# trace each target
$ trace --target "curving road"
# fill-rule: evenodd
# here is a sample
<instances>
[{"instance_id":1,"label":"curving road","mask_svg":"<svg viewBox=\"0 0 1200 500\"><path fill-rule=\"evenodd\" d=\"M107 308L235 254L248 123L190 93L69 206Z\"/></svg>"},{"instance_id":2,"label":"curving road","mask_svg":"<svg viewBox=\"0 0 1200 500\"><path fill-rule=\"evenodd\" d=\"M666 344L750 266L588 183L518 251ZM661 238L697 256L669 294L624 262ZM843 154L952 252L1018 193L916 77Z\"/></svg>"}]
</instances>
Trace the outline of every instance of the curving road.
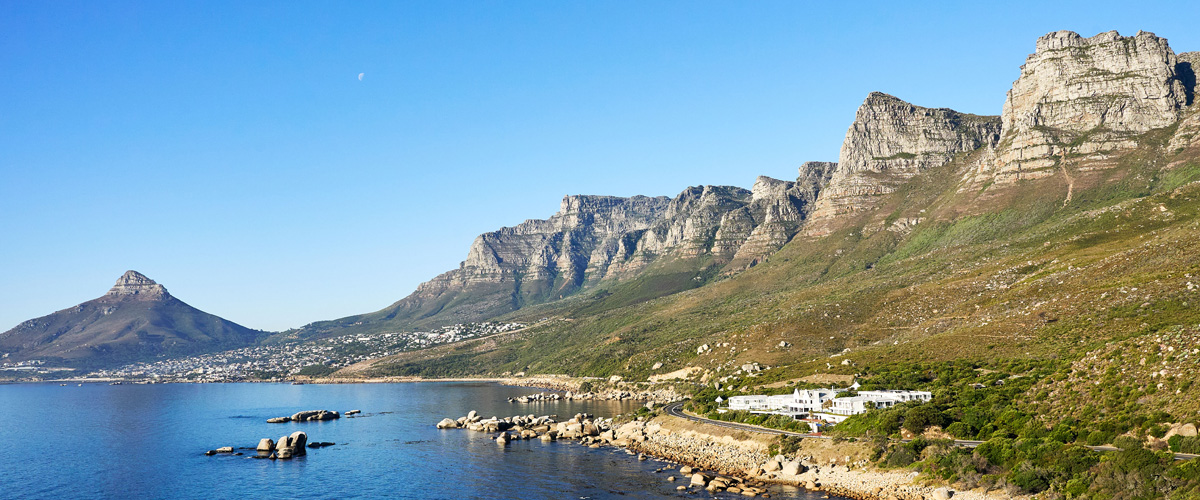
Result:
<instances>
[{"instance_id":1,"label":"curving road","mask_svg":"<svg viewBox=\"0 0 1200 500\"><path fill-rule=\"evenodd\" d=\"M818 434L812 434L798 433L734 422L727 422L690 415L683 412L682 407L684 402L680 401L664 406L664 410L671 416L731 429L764 434L793 436L805 438L831 439L831 437ZM954 440L955 445L971 448L975 448L984 442L975 440ZM1175 453L1175 460L1188 460L1196 458L1200 455L1195 454ZM1113 446L1088 446L1091 450L1100 451L1119 451Z\"/></svg>"}]
</instances>

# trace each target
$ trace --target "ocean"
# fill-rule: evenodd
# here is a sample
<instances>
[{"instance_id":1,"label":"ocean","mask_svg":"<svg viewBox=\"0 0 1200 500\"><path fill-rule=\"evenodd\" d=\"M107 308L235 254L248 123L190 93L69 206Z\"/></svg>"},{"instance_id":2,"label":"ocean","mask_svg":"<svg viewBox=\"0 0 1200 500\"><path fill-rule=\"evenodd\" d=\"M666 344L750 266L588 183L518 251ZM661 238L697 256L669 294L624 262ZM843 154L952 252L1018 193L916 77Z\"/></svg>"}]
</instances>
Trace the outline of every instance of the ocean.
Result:
<instances>
[{"instance_id":1,"label":"ocean","mask_svg":"<svg viewBox=\"0 0 1200 500\"><path fill-rule=\"evenodd\" d=\"M638 402L583 402L509 403L506 399L539 390L479 382L425 382L421 383L320 385L260 384L199 384L111 385L101 383L0 385L0 406L6 415L0 425L0 499L155 499L292 498L346 499L359 498L444 499L482 498L535 499L694 498L699 494L676 491L675 487L688 481L667 482L667 474L654 471L670 464L653 460L641 461L618 447L589 448L573 442L518 441L499 447L486 434L464 430L437 430L433 424L445 417L456 418L476 409L483 417L554 413L565 419L581 411L605 417L636 410ZM298 429L307 432L310 441L335 442L335 446L307 450L309 455L291 460L268 460L222 454L205 457L205 451L224 446L253 448L261 438L277 439ZM265 419L314 409L363 411L359 416L324 422L268 424ZM771 497L814 499L820 496L790 487L774 487ZM737 494L717 493L716 498L744 498Z\"/></svg>"}]
</instances>

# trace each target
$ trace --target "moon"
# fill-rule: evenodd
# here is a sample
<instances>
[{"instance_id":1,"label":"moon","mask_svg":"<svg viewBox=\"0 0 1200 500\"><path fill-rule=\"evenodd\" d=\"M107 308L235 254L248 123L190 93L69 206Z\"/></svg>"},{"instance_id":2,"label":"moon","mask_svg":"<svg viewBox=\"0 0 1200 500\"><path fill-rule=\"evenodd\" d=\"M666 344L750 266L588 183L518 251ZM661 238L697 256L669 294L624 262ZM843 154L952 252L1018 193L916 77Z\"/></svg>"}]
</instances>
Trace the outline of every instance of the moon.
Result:
<instances>
[{"instance_id":1,"label":"moon","mask_svg":"<svg viewBox=\"0 0 1200 500\"><path fill-rule=\"evenodd\" d=\"M364 77L365 73L359 73L357 77L359 81L362 81Z\"/></svg>"}]
</instances>

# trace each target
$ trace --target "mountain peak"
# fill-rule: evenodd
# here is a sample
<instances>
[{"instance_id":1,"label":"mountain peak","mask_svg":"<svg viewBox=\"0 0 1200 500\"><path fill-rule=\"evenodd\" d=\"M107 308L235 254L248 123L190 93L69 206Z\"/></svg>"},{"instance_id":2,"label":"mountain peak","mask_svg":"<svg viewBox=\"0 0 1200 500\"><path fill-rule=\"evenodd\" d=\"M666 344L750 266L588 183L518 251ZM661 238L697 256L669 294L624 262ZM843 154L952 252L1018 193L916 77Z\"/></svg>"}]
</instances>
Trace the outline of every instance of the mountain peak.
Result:
<instances>
[{"instance_id":1,"label":"mountain peak","mask_svg":"<svg viewBox=\"0 0 1200 500\"><path fill-rule=\"evenodd\" d=\"M114 297L139 295L148 298L157 298L168 295L166 289L162 285L158 284L153 280L138 272L130 269L121 276L106 295Z\"/></svg>"}]
</instances>

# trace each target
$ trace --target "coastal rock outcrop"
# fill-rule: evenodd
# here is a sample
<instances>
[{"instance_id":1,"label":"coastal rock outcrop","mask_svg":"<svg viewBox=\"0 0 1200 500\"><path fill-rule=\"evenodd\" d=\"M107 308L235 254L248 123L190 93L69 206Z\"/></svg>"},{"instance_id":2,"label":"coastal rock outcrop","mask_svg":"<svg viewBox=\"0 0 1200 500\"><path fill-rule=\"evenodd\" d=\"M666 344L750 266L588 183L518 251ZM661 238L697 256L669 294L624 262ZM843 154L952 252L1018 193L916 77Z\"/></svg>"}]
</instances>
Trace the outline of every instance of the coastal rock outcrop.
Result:
<instances>
[{"instance_id":1,"label":"coastal rock outcrop","mask_svg":"<svg viewBox=\"0 0 1200 500\"><path fill-rule=\"evenodd\" d=\"M325 410L310 410L298 412L288 417L277 417L268 419L267 423L305 422L314 421L322 421L339 419L341 416L337 411Z\"/></svg>"},{"instance_id":2,"label":"coastal rock outcrop","mask_svg":"<svg viewBox=\"0 0 1200 500\"><path fill-rule=\"evenodd\" d=\"M297 431L289 435L281 436L276 443L275 452L277 458L284 459L306 455L307 438L307 434L301 431Z\"/></svg>"}]
</instances>

